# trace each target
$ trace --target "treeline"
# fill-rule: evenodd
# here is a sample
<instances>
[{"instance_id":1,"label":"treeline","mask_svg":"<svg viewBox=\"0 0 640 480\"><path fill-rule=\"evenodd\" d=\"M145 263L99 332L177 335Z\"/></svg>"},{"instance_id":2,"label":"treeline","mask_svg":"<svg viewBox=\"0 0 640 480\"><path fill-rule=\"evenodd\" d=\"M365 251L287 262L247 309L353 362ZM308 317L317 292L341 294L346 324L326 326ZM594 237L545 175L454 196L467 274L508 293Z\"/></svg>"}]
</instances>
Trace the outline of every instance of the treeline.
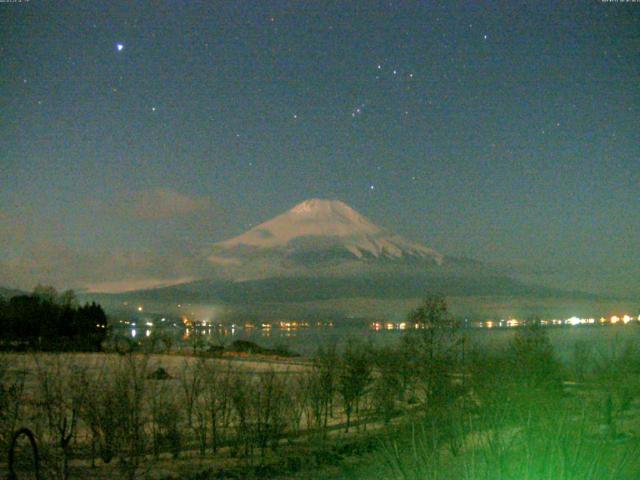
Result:
<instances>
[{"instance_id":1,"label":"treeline","mask_svg":"<svg viewBox=\"0 0 640 480\"><path fill-rule=\"evenodd\" d=\"M98 350L107 333L107 318L103 309L95 303L79 305L73 291L69 290L59 294L54 288L37 286L31 294L14 296L8 300L0 297L0 344L4 350L26 349L53 350L76 350L93 351Z\"/></svg>"}]
</instances>

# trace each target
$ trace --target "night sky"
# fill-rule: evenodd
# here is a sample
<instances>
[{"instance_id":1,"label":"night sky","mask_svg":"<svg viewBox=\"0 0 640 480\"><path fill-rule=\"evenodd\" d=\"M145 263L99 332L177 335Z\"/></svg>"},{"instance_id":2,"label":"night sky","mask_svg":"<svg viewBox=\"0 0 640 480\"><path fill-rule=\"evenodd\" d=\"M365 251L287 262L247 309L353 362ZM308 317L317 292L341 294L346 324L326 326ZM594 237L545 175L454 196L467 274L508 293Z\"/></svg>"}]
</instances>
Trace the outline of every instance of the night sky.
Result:
<instances>
[{"instance_id":1,"label":"night sky","mask_svg":"<svg viewBox=\"0 0 640 480\"><path fill-rule=\"evenodd\" d=\"M76 288L108 282L197 276L199 255L210 243L229 238L312 197L342 200L378 224L439 251L493 263L547 284L618 294L640 293L640 4L592 1L494 2L270 2L264 1L172 2L35 1L0 4L0 285L30 288L38 282Z\"/></svg>"}]
</instances>

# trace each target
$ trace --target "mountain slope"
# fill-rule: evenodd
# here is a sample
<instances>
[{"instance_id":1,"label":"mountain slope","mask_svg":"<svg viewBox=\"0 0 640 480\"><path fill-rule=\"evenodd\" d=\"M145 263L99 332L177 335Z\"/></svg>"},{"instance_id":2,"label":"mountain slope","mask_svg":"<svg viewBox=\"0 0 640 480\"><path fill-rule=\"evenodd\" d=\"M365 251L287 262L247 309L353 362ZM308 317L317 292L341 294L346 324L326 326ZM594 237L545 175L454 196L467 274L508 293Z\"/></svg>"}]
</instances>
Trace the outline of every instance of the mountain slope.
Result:
<instances>
[{"instance_id":1,"label":"mountain slope","mask_svg":"<svg viewBox=\"0 0 640 480\"><path fill-rule=\"evenodd\" d=\"M492 275L481 277L465 277L445 275L428 275L397 274L348 277L285 277L234 282L225 281L205 280L160 288L113 295L120 300L154 301L174 304L187 302L200 303L222 303L232 305L241 305L271 303L291 303L350 298L372 298L385 299L418 298L429 292L438 293L450 296L485 296L489 295L510 296L534 296L538 298L594 298L596 296L579 292L569 292L523 283L505 276Z\"/></svg>"},{"instance_id":2,"label":"mountain slope","mask_svg":"<svg viewBox=\"0 0 640 480\"><path fill-rule=\"evenodd\" d=\"M370 302L418 298L429 292L437 292L448 296L478 298L496 297L500 298L575 299L594 299L590 295L579 292L567 292L521 282L488 265L469 259L444 256L426 246L405 239L383 229L340 201L312 199L297 205L290 210L234 238L213 244L206 257L211 275L202 277L198 281L113 295L92 295L101 301L121 307L123 301L134 302L142 301L171 306L184 303L224 306L240 314L251 311L260 316L284 313L304 316L312 304L327 302L333 309L338 301Z\"/></svg>"},{"instance_id":3,"label":"mountain slope","mask_svg":"<svg viewBox=\"0 0 640 480\"><path fill-rule=\"evenodd\" d=\"M311 199L297 205L290 210L234 238L214 244L208 259L213 265L226 268L234 279L266 278L291 273L318 274L323 266L342 267L344 272L360 265L383 262L417 262L430 265L442 265L445 257L428 247L408 240L382 229L341 201L331 200Z\"/></svg>"}]
</instances>

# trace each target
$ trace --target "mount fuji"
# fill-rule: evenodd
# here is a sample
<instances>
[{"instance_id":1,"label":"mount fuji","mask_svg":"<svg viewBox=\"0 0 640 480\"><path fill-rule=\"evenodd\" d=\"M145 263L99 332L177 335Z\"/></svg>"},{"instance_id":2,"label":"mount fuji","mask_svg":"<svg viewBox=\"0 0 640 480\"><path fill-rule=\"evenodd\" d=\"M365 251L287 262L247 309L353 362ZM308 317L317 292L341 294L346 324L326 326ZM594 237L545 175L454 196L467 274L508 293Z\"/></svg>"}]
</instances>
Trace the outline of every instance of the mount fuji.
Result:
<instances>
[{"instance_id":1,"label":"mount fuji","mask_svg":"<svg viewBox=\"0 0 640 480\"><path fill-rule=\"evenodd\" d=\"M457 299L457 313L467 315L494 315L499 304L505 313L540 314L540 305L556 306L563 301L573 311L576 301L596 301L592 295L581 292L571 292L525 283L488 264L468 259L444 255L425 245L411 241L378 226L341 201L310 199L236 237L210 245L195 260L199 269L198 280L143 290L130 291L117 294L95 293L88 297L117 310L126 304L156 305L160 311L168 311L180 304L199 305L207 311L215 308L217 318L343 318L373 317L394 318L428 293L438 293Z\"/></svg>"},{"instance_id":2,"label":"mount fuji","mask_svg":"<svg viewBox=\"0 0 640 480\"><path fill-rule=\"evenodd\" d=\"M431 248L405 239L378 226L341 201L335 200L311 199L298 204L288 211L247 231L237 237L214 244L208 259L211 265L220 269L228 276L236 280L242 280L297 275L333 275L364 270L385 270L396 267L438 268L445 263L445 257Z\"/></svg>"},{"instance_id":3,"label":"mount fuji","mask_svg":"<svg viewBox=\"0 0 640 480\"><path fill-rule=\"evenodd\" d=\"M113 295L101 294L91 297L103 301L150 302L169 306L189 302L194 305L226 305L234 315L304 317L314 312L324 316L327 312L350 313L385 304L396 306L396 301L404 302L419 298L431 291L459 298L583 298L583 294L528 284L513 278L487 264L472 260L444 255L427 246L414 242L381 228L341 201L333 200L310 199L236 237L210 245L199 258L201 269L200 280Z\"/></svg>"},{"instance_id":4,"label":"mount fuji","mask_svg":"<svg viewBox=\"0 0 640 480\"><path fill-rule=\"evenodd\" d=\"M167 299L177 302L220 302L239 305L267 303L284 303L353 298L417 298L430 291L450 295L536 295L553 293L549 289L525 284L509 277L488 265L472 260L444 255L427 246L406 239L380 227L341 201L310 199L234 238L213 244L204 253L201 260L206 266L205 275L193 282L127 293L130 298Z\"/></svg>"}]
</instances>

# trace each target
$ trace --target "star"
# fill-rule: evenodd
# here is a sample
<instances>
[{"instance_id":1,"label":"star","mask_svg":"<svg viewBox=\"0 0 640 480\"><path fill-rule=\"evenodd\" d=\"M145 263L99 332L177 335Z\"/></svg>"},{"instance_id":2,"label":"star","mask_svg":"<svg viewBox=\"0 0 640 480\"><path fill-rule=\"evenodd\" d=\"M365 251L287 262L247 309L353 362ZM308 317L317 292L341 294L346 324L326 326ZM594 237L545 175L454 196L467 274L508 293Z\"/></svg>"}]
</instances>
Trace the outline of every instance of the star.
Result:
<instances>
[{"instance_id":1,"label":"star","mask_svg":"<svg viewBox=\"0 0 640 480\"><path fill-rule=\"evenodd\" d=\"M364 107L365 109L366 103L362 103L361 105L356 107L352 109L351 114L351 116L355 118L355 117L360 116L363 112Z\"/></svg>"},{"instance_id":2,"label":"star","mask_svg":"<svg viewBox=\"0 0 640 480\"><path fill-rule=\"evenodd\" d=\"M488 39L488 35L486 34L485 33L483 37L485 41L486 40Z\"/></svg>"},{"instance_id":3,"label":"star","mask_svg":"<svg viewBox=\"0 0 640 480\"><path fill-rule=\"evenodd\" d=\"M120 52L124 49L124 44L120 43L117 43L116 46L117 51Z\"/></svg>"},{"instance_id":4,"label":"star","mask_svg":"<svg viewBox=\"0 0 640 480\"><path fill-rule=\"evenodd\" d=\"M293 118L296 119L298 118L298 115L297 114L293 114Z\"/></svg>"},{"instance_id":5,"label":"star","mask_svg":"<svg viewBox=\"0 0 640 480\"><path fill-rule=\"evenodd\" d=\"M151 109L154 113L157 109L154 105Z\"/></svg>"},{"instance_id":6,"label":"star","mask_svg":"<svg viewBox=\"0 0 640 480\"><path fill-rule=\"evenodd\" d=\"M376 187L372 184L372 186L371 184L369 188L371 188L369 189L373 191L375 188Z\"/></svg>"}]
</instances>

